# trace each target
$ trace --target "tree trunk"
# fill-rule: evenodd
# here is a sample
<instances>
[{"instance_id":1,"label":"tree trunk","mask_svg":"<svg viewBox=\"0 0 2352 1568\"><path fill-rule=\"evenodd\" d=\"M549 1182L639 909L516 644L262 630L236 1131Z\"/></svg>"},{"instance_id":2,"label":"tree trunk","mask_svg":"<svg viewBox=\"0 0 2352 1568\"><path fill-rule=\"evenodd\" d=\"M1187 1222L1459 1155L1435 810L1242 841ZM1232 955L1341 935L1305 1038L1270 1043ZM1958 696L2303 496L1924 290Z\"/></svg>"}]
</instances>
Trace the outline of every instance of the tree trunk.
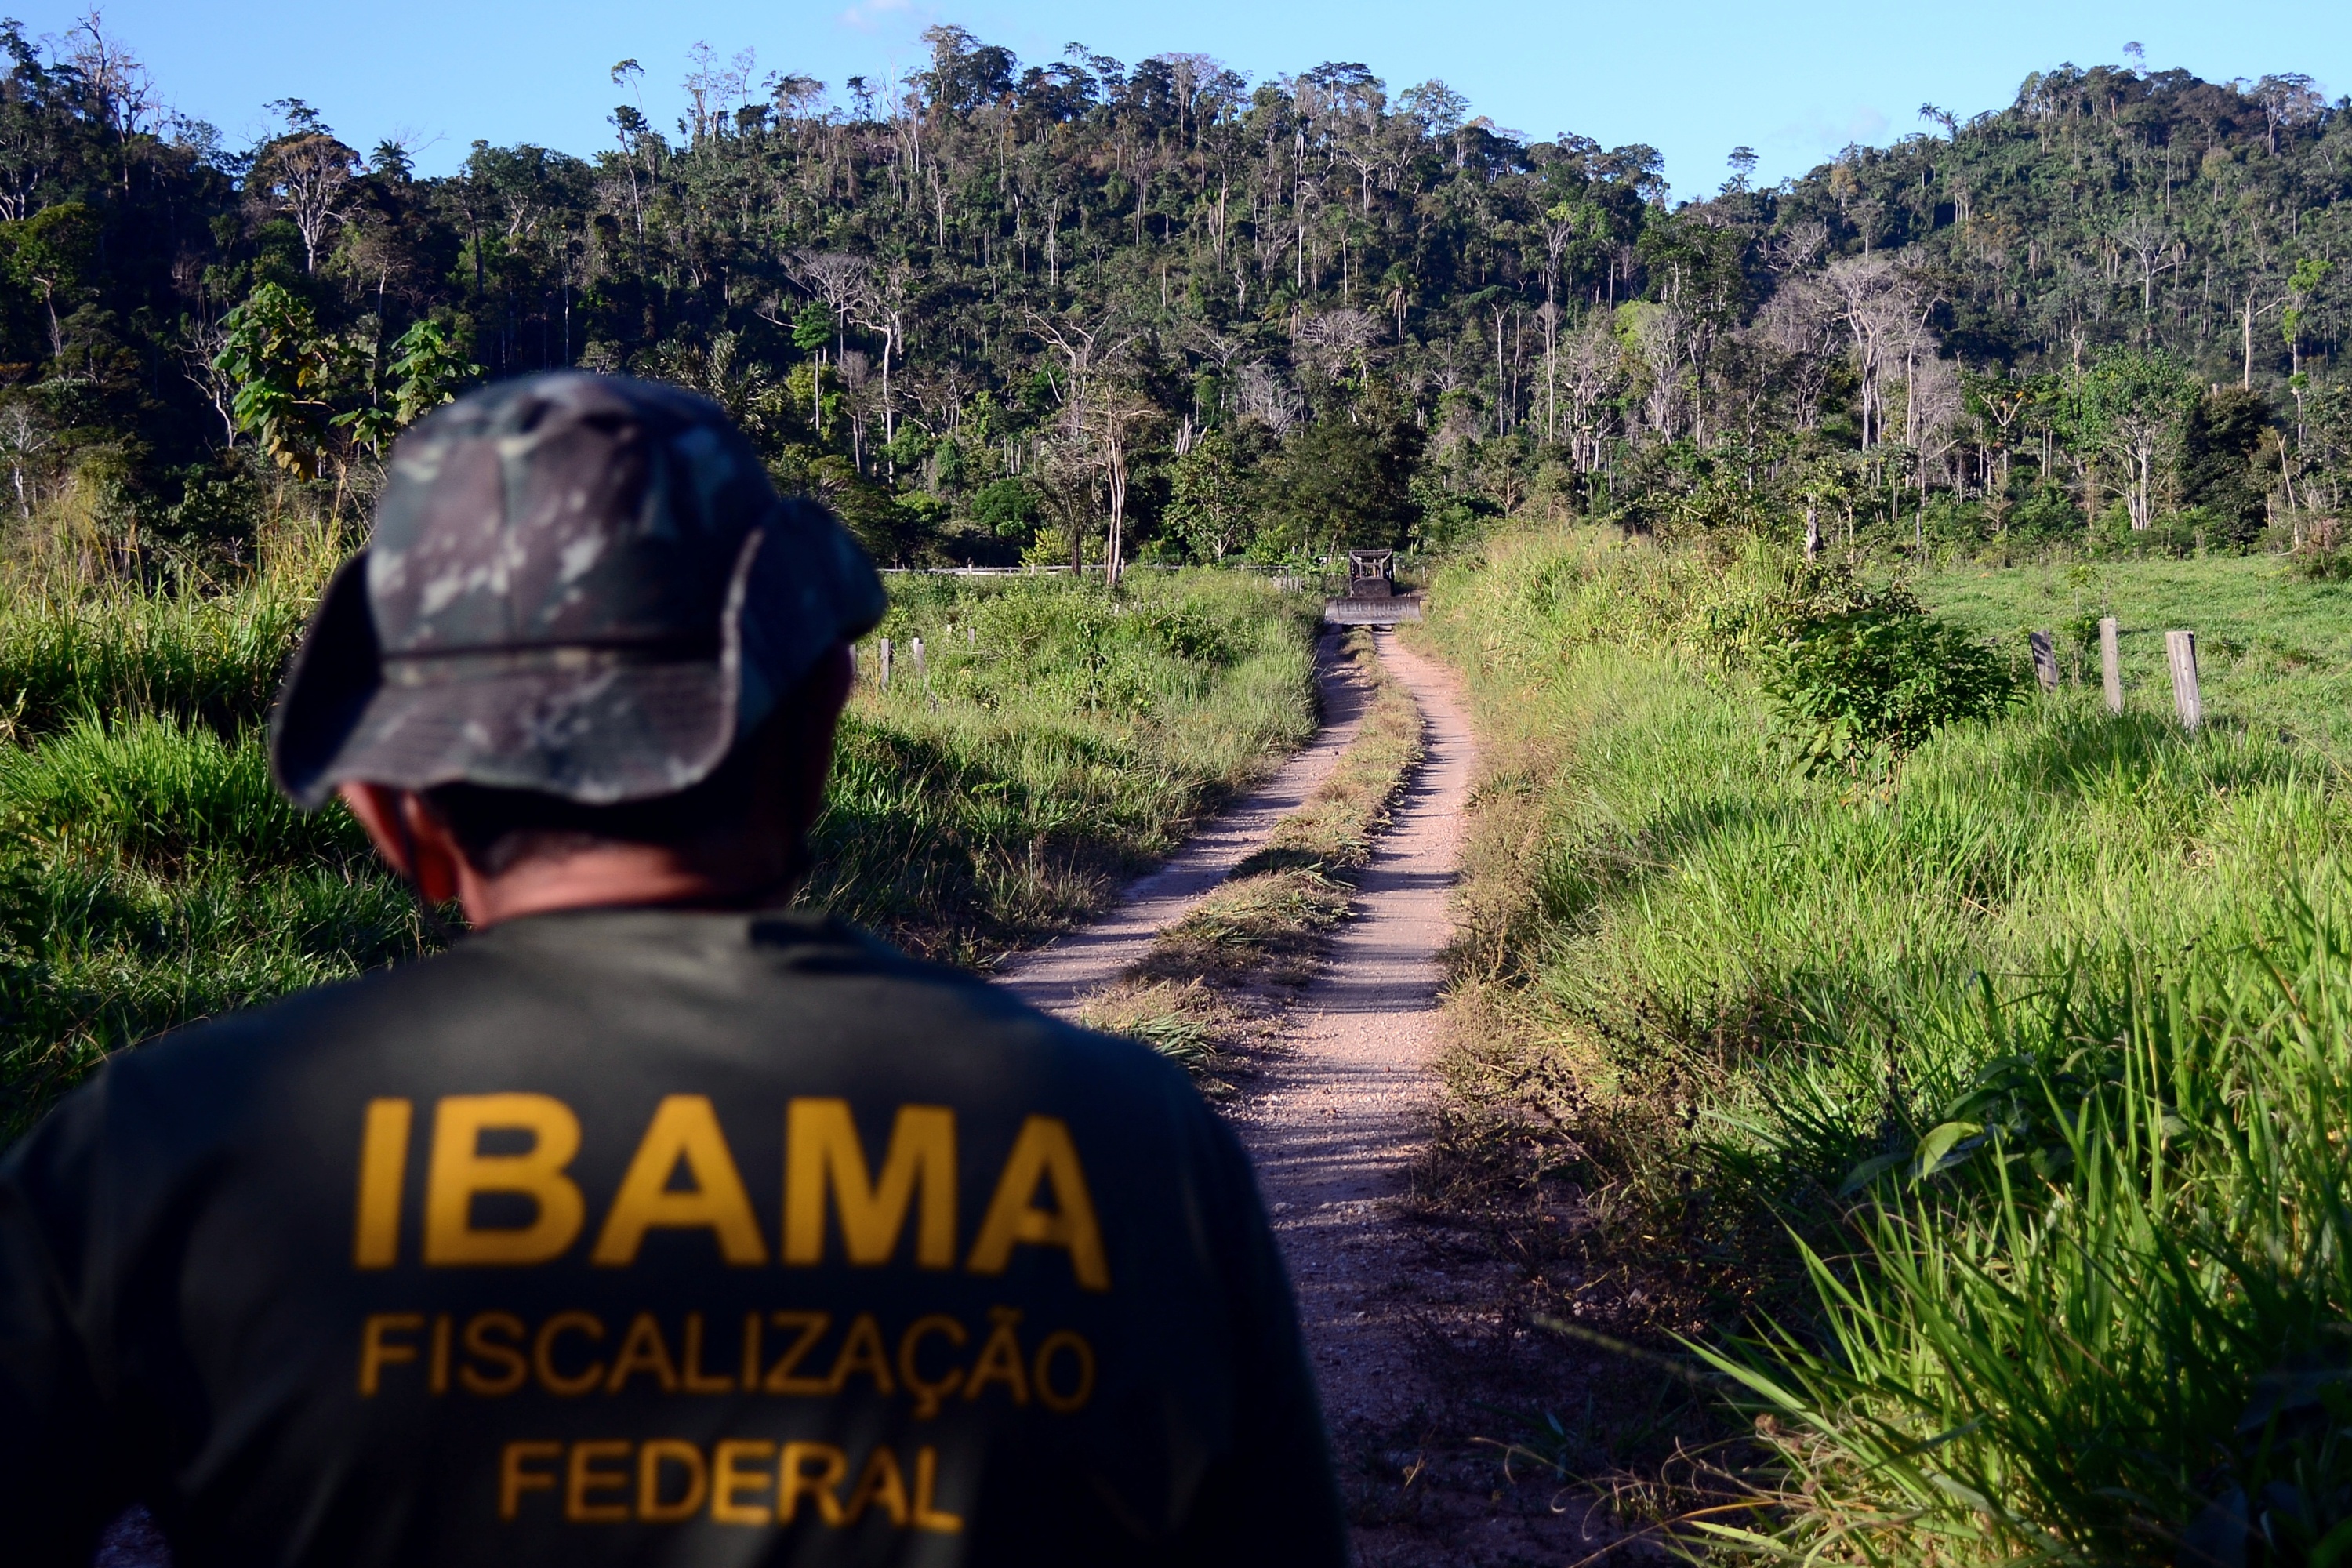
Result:
<instances>
[{"instance_id":1,"label":"tree trunk","mask_svg":"<svg viewBox=\"0 0 2352 1568\"><path fill-rule=\"evenodd\" d=\"M2245 303L2242 321L2243 341L2243 358L2242 373L2242 390L2251 390L2251 374L2253 353L2252 331L2254 298L2253 293L2250 289Z\"/></svg>"},{"instance_id":2,"label":"tree trunk","mask_svg":"<svg viewBox=\"0 0 2352 1568\"><path fill-rule=\"evenodd\" d=\"M1106 585L1116 587L1119 580L1122 563L1124 510L1128 487L1122 436L1115 429L1110 432L1106 452L1109 510L1106 560Z\"/></svg>"}]
</instances>

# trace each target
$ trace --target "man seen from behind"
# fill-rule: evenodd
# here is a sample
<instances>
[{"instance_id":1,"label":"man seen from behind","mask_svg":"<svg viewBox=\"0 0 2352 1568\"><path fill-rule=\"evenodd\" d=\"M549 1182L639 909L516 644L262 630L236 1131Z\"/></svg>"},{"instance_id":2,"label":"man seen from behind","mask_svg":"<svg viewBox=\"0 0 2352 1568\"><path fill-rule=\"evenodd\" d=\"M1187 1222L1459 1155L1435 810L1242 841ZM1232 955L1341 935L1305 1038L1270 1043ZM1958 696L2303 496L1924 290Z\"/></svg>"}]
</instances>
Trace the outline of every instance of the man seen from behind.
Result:
<instances>
[{"instance_id":1,"label":"man seen from behind","mask_svg":"<svg viewBox=\"0 0 2352 1568\"><path fill-rule=\"evenodd\" d=\"M107 1521L144 1503L181 1566L1218 1563L1339 1564L1345 1539L1287 1285L1238 1143L1174 1068L1143 1047L1063 1026L971 978L909 960L833 919L790 909L853 669L848 647L885 609L873 567L821 509L778 498L744 440L708 402L627 379L563 373L490 387L431 416L397 447L373 538L321 599L272 722L278 782L306 809L340 796L425 900L459 902L477 931L445 954L178 1032L116 1058L0 1162L0 1557L26 1568L84 1568Z\"/></svg>"}]
</instances>

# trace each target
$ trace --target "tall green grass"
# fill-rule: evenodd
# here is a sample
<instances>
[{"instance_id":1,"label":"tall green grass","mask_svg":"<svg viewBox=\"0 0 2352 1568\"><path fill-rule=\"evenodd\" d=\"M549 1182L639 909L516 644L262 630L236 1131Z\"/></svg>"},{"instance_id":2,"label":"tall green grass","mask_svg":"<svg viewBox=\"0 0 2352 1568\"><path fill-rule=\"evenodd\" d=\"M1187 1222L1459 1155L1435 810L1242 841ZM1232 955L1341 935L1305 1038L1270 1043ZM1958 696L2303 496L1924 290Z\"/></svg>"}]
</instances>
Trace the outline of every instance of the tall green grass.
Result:
<instances>
[{"instance_id":1,"label":"tall green grass","mask_svg":"<svg viewBox=\"0 0 2352 1568\"><path fill-rule=\"evenodd\" d=\"M1778 1558L1843 1561L2242 1563L2339 1562L2352 1542L2352 935L2337 885L2327 908L2290 901L2269 929L2208 943L2165 967L2147 960L2071 973L2047 993L1982 1011L1957 1048L1986 1064L1941 1123L1891 1169L1854 1217L1851 1258L1804 1249L1825 1331L1807 1336L1778 1324L1727 1350L1704 1352L1751 1394L1785 1471L1759 1510L1776 1529L1708 1523L1723 1542Z\"/></svg>"},{"instance_id":2,"label":"tall green grass","mask_svg":"<svg viewBox=\"0 0 2352 1568\"><path fill-rule=\"evenodd\" d=\"M828 807L815 835L819 868L805 897L881 929L917 949L963 963L981 962L1018 941L1068 925L1098 909L1118 879L1167 855L1199 819L1313 732L1312 637L1319 605L1249 574L1201 571L1133 577L1118 597L1051 579L894 578L891 615L861 650L862 686L845 723ZM878 640L894 642L893 684L878 689ZM926 651L919 672L911 647L919 637Z\"/></svg>"},{"instance_id":3,"label":"tall green grass","mask_svg":"<svg viewBox=\"0 0 2352 1568\"><path fill-rule=\"evenodd\" d=\"M0 598L0 1141L13 1135L110 1050L173 1025L393 962L425 945L426 929L404 889L378 868L355 825L339 810L305 819L271 788L258 730L324 569L318 551L292 551L239 591L212 595L149 590L128 584L17 585Z\"/></svg>"},{"instance_id":4,"label":"tall green grass","mask_svg":"<svg viewBox=\"0 0 2352 1568\"><path fill-rule=\"evenodd\" d=\"M273 564L234 591L196 595L108 584L0 595L0 1138L11 1137L106 1054L174 1025L400 960L438 944L445 928L418 912L340 807L304 818L270 788L260 725L327 562L314 550ZM1166 852L1198 816L1312 731L1311 604L1237 574L1192 574L1142 582L1118 598L1064 583L897 581L888 636L927 637L928 682L903 658L890 691L862 689L848 714L805 900L833 907L927 952L969 963L1087 915L1123 874Z\"/></svg>"},{"instance_id":5,"label":"tall green grass","mask_svg":"<svg viewBox=\"0 0 2352 1568\"><path fill-rule=\"evenodd\" d=\"M2254 1519L2273 1479L2231 1435L2293 1347L2257 1345L2276 1323L2336 1324L2312 1344L2352 1346L2335 1261L2342 1182L2317 1156L2345 1131L2331 1097L2352 1065L2340 1005L2347 805L2322 711L2333 697L2315 682L2295 739L2276 732L2293 689L2211 684L2212 726L2193 740L2145 707L2116 721L2082 691L1941 731L1909 759L1889 799L1800 779L1780 760L1746 654L1767 638L1788 566L1767 554L1668 552L1577 534L1509 537L1439 584L1433 632L1465 671L1500 765L1481 794L1509 844L1477 852L1464 963L1501 1022L1483 1070L1567 1132L1559 1152L1620 1240L1668 1241L1706 1287L1684 1303L1723 1345L1760 1311L1745 1352L1719 1350L1777 1415L1782 1479L1737 1545L1843 1562L2169 1561L2233 1509ZM2319 1521L2352 1516L2328 1458L2301 1508ZM2208 1385L2147 1404L2163 1375Z\"/></svg>"}]
</instances>

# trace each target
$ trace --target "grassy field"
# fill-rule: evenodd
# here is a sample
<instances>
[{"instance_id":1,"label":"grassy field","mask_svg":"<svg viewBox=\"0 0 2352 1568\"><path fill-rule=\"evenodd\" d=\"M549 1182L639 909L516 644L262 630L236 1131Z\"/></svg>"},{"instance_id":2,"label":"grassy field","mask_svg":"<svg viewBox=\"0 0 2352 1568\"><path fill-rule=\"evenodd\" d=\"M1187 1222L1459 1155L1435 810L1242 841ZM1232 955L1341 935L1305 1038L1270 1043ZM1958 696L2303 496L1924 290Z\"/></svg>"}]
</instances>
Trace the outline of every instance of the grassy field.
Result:
<instances>
[{"instance_id":1,"label":"grassy field","mask_svg":"<svg viewBox=\"0 0 2352 1568\"><path fill-rule=\"evenodd\" d=\"M152 593L127 586L13 589L0 603L0 1141L13 1135L108 1052L183 1022L356 973L439 945L448 932L381 871L341 807L305 819L275 795L259 734L282 666L333 552L313 542L278 552L251 584L218 594ZM1137 574L1119 599L1051 580L896 579L887 637L926 639L928 681L901 662L887 693L867 681L852 702L807 896L950 961L971 963L1090 913L1117 879L1168 850L1195 817L1312 731L1311 603L1242 574Z\"/></svg>"},{"instance_id":2,"label":"grassy field","mask_svg":"<svg viewBox=\"0 0 2352 1568\"><path fill-rule=\"evenodd\" d=\"M2342 590L2286 583L2270 563L2240 561L1948 574L1919 585L1922 599L2022 650L2019 631L2112 608L2131 634L2187 625L2206 638L2209 731L2192 740L2170 724L2146 636L2126 635L2133 710L2111 720L2090 685L1938 732L1884 793L1797 775L1772 742L1753 640L1790 569L1763 553L1667 552L1558 532L1509 536L1439 584L1433 637L1466 674L1486 740L1454 1004L1466 1042L1452 1063L1451 1180L1580 1217L1553 1241L1557 1320L1672 1350L1678 1337L1714 1354L1755 1435L1678 1473L1727 1549L1845 1563L2251 1561L2242 1523L2297 1562L2352 1514L2352 1450L2337 1443L2352 1377L2344 1142L2352 1132L2347 974ZM1606 1415L1555 1432L1556 1462L1590 1472L1621 1460Z\"/></svg>"},{"instance_id":3,"label":"grassy field","mask_svg":"<svg viewBox=\"0 0 2352 1568\"><path fill-rule=\"evenodd\" d=\"M1312 641L1320 605L1247 574L1132 574L1118 599L1053 578L894 577L890 616L861 650L862 682L845 727L827 810L814 834L819 867L807 896L936 957L982 963L1017 941L1075 923L1100 908L1114 881L1167 855L1198 819L1313 733ZM879 689L878 640L894 643L892 686ZM919 637L925 647L919 672L911 647Z\"/></svg>"},{"instance_id":4,"label":"grassy field","mask_svg":"<svg viewBox=\"0 0 2352 1568\"><path fill-rule=\"evenodd\" d=\"M2269 731L2352 759L2352 602L2342 584L2295 579L2267 557L2225 557L2200 561L2147 560L1958 570L1931 574L1917 584L1922 600L1962 625L2019 648L2028 630L2050 629L2057 639L2063 674L2095 690L2100 681L2095 623L2102 615L2118 618L2127 711L2167 717L2173 710L2162 633L2183 628L2198 633L2200 684L2210 722L2238 731Z\"/></svg>"}]
</instances>

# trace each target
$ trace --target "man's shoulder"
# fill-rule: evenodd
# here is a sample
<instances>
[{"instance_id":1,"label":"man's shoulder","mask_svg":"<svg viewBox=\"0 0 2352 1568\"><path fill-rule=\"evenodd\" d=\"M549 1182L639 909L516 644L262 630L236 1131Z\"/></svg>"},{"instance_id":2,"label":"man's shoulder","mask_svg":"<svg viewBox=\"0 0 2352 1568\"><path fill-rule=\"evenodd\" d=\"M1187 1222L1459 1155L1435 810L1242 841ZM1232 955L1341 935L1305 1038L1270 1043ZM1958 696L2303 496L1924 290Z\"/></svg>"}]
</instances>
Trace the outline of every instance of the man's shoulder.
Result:
<instances>
[{"instance_id":1,"label":"man's shoulder","mask_svg":"<svg viewBox=\"0 0 2352 1568\"><path fill-rule=\"evenodd\" d=\"M845 921L810 911L723 916L644 910L584 911L520 921L464 940L449 951L168 1032L112 1064L156 1082L203 1081L214 1094L273 1075L300 1077L391 1052L422 1065L438 1055L494 1064L541 1050L568 1057L672 1043L717 1053L734 1044L786 1068L794 1057L868 1053L877 1069L896 1058L908 1068L950 1054L985 1072L1012 1072L1019 1078L1196 1100L1183 1070L1142 1042L1082 1028L1046 1015L976 974L910 955Z\"/></svg>"}]
</instances>

